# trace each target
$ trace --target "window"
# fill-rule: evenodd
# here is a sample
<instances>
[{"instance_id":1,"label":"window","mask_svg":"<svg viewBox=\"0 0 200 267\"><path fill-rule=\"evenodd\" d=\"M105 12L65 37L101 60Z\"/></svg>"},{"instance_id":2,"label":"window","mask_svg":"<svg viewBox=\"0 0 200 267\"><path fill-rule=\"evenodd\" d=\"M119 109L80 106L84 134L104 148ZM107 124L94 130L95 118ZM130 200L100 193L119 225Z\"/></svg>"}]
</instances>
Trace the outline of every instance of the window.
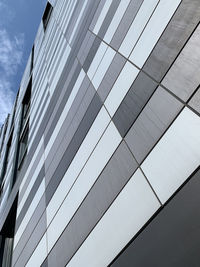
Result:
<instances>
[{"instance_id":1,"label":"window","mask_svg":"<svg viewBox=\"0 0 200 267\"><path fill-rule=\"evenodd\" d=\"M23 128L27 121L29 116L30 103L31 97L32 80L32 78L31 76L26 92L24 98L22 102L23 107L22 114L22 127L20 128Z\"/></svg>"},{"instance_id":2,"label":"window","mask_svg":"<svg viewBox=\"0 0 200 267\"><path fill-rule=\"evenodd\" d=\"M32 48L31 57L31 61L30 72L30 76L32 73L34 62L34 46Z\"/></svg>"},{"instance_id":3,"label":"window","mask_svg":"<svg viewBox=\"0 0 200 267\"><path fill-rule=\"evenodd\" d=\"M23 132L21 138L20 136L20 141L19 156L19 168L26 154L28 145L28 141L29 127L28 123L27 122L26 127Z\"/></svg>"},{"instance_id":4,"label":"window","mask_svg":"<svg viewBox=\"0 0 200 267\"><path fill-rule=\"evenodd\" d=\"M29 125L29 116L30 108L31 96L32 80L32 76L27 87L26 94L25 92L24 98L22 102L22 112L21 127L19 139L19 149L18 164L18 168L19 170L21 166L26 154L28 146Z\"/></svg>"},{"instance_id":5,"label":"window","mask_svg":"<svg viewBox=\"0 0 200 267\"><path fill-rule=\"evenodd\" d=\"M50 17L53 9L52 5L48 2L42 18L44 31L46 30Z\"/></svg>"},{"instance_id":6,"label":"window","mask_svg":"<svg viewBox=\"0 0 200 267\"><path fill-rule=\"evenodd\" d=\"M9 159L10 150L12 141L13 131L12 131L10 135L9 140L7 144L5 156L3 164L3 166L0 180L1 186L2 188L2 183L4 179L4 177L6 173Z\"/></svg>"},{"instance_id":7,"label":"window","mask_svg":"<svg viewBox=\"0 0 200 267\"><path fill-rule=\"evenodd\" d=\"M5 222L0 233L0 266L7 267L11 267L12 265L12 256L13 250L14 232L16 219L17 201L17 197L16 197L7 217Z\"/></svg>"}]
</instances>

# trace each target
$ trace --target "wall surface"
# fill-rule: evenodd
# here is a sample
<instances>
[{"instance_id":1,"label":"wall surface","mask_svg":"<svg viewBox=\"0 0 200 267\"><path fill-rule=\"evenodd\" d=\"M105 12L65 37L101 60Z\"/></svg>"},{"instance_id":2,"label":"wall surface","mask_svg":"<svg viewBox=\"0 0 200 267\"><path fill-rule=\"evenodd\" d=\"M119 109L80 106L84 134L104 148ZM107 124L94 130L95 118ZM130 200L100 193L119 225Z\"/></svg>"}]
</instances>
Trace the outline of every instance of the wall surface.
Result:
<instances>
[{"instance_id":1,"label":"wall surface","mask_svg":"<svg viewBox=\"0 0 200 267\"><path fill-rule=\"evenodd\" d=\"M31 54L24 73L15 107L1 131L0 140L1 157L0 162L2 186L0 208L0 228L2 236L15 201L17 205L12 258L12 267L65 267L124 267L128 266L147 267L200 267L199 247L200 243L199 191L200 137L200 48L200 5L198 0L58 0L50 2L53 8L46 28L42 19L34 44L34 58ZM23 136L22 129L24 110L25 93L30 85L30 77L32 77L30 108L28 122L28 137L27 150L20 166L16 163ZM7 153L9 140L11 140L10 151ZM9 162L5 169L5 161Z\"/></svg>"}]
</instances>

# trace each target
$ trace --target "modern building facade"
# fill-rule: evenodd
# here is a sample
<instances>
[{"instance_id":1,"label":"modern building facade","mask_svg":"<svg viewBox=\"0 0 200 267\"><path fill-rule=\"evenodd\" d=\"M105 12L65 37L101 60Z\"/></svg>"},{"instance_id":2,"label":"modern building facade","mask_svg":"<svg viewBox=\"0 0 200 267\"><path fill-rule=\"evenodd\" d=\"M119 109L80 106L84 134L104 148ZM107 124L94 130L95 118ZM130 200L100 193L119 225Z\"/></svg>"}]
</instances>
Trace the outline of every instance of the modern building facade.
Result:
<instances>
[{"instance_id":1,"label":"modern building facade","mask_svg":"<svg viewBox=\"0 0 200 267\"><path fill-rule=\"evenodd\" d=\"M1 186L0 205L0 266L27 267L107 267L200 267L200 169L200 23L200 0L59 0L48 2L24 73L12 112L8 117L0 131L0 182Z\"/></svg>"}]
</instances>

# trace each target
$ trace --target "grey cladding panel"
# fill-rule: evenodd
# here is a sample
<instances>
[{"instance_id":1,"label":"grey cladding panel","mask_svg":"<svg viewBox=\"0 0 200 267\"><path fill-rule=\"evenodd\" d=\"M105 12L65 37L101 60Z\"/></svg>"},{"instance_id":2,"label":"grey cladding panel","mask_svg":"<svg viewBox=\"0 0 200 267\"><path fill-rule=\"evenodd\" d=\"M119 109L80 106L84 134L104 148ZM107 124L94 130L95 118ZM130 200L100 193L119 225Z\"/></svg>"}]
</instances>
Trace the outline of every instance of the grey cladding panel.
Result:
<instances>
[{"instance_id":1,"label":"grey cladding panel","mask_svg":"<svg viewBox=\"0 0 200 267\"><path fill-rule=\"evenodd\" d=\"M118 27L110 43L111 46L118 50L125 37L127 32L139 10L141 5L142 4L144 0L132 0L129 5Z\"/></svg>"},{"instance_id":2,"label":"grey cladding panel","mask_svg":"<svg viewBox=\"0 0 200 267\"><path fill-rule=\"evenodd\" d=\"M200 113L200 89L198 89L198 90L194 95L191 100L190 99L189 105L198 112Z\"/></svg>"},{"instance_id":3,"label":"grey cladding panel","mask_svg":"<svg viewBox=\"0 0 200 267\"><path fill-rule=\"evenodd\" d=\"M70 81L69 84L64 86L65 91L65 95L63 97L62 101L61 101L58 109L54 115L54 113L52 114L53 120L50 127L48 132L45 135L44 143L46 147L46 145L48 142L59 119L62 112L69 97L73 89L74 85L75 84L79 74L81 70L81 68L80 64L78 64Z\"/></svg>"},{"instance_id":4,"label":"grey cladding panel","mask_svg":"<svg viewBox=\"0 0 200 267\"><path fill-rule=\"evenodd\" d=\"M137 161L141 163L144 158L152 148L167 128L176 116L183 106L183 104L177 100L163 89L160 86L156 91L143 110L127 134L125 138L126 141L133 153Z\"/></svg>"},{"instance_id":5,"label":"grey cladding panel","mask_svg":"<svg viewBox=\"0 0 200 267\"><path fill-rule=\"evenodd\" d=\"M143 69L155 79L160 82L173 62L176 58L179 53L187 40L190 36L200 20L200 7L199 0L183 0L167 27L144 66Z\"/></svg>"},{"instance_id":6,"label":"grey cladding panel","mask_svg":"<svg viewBox=\"0 0 200 267\"><path fill-rule=\"evenodd\" d=\"M47 225L46 220L46 214L44 213L41 218L34 230L30 238L26 244L26 245L22 253L19 257L17 261L14 266L16 267L20 267L25 266L26 263L34 251L39 242L46 230Z\"/></svg>"},{"instance_id":7,"label":"grey cladding panel","mask_svg":"<svg viewBox=\"0 0 200 267\"><path fill-rule=\"evenodd\" d=\"M92 33L88 31L86 35L86 36L83 41L80 49L78 53L77 58L78 58L81 65L83 66L86 58L87 57L91 47L93 44L95 37L96 36L92 34ZM87 67L86 68L87 70Z\"/></svg>"},{"instance_id":8,"label":"grey cladding panel","mask_svg":"<svg viewBox=\"0 0 200 267\"><path fill-rule=\"evenodd\" d=\"M65 34L65 37L68 42L69 42L69 40L70 38L76 23L79 16L81 10L84 3L84 1L78 1L73 12L73 14L70 20L70 23L69 23L67 28L64 34Z\"/></svg>"},{"instance_id":9,"label":"grey cladding panel","mask_svg":"<svg viewBox=\"0 0 200 267\"><path fill-rule=\"evenodd\" d=\"M70 164L79 148L86 135L95 119L98 113L102 106L102 102L100 100L97 93L96 93L87 110L78 128L71 141L57 167L51 178L46 190L46 200L47 204L48 204L56 189L63 177Z\"/></svg>"},{"instance_id":10,"label":"grey cladding panel","mask_svg":"<svg viewBox=\"0 0 200 267\"><path fill-rule=\"evenodd\" d=\"M44 153L44 148L43 143L34 162L33 163L32 167L27 178L25 183L23 187L20 191L19 197L18 199L18 203L20 202L23 197L26 190L34 174L35 170L37 167ZM25 173L21 173L23 174L24 177L25 175ZM27 167L26 170L27 171L28 166L25 167Z\"/></svg>"},{"instance_id":11,"label":"grey cladding panel","mask_svg":"<svg viewBox=\"0 0 200 267\"><path fill-rule=\"evenodd\" d=\"M73 137L76 132L81 121L85 115L90 104L95 94L95 90L92 85L90 85L84 97L79 106L78 110L74 116L73 115L73 120L71 121L69 126L66 130L64 138L60 142L59 148L53 153L49 153L47 158L46 161L46 176L45 174L46 181L46 185L48 184L53 174L58 166L58 165L71 142L73 138Z\"/></svg>"},{"instance_id":12,"label":"grey cladding panel","mask_svg":"<svg viewBox=\"0 0 200 267\"><path fill-rule=\"evenodd\" d=\"M102 101L104 102L114 84L124 65L126 61L126 59L120 55L121 54L116 53L101 83L98 89L98 93Z\"/></svg>"},{"instance_id":13,"label":"grey cladding panel","mask_svg":"<svg viewBox=\"0 0 200 267\"><path fill-rule=\"evenodd\" d=\"M114 267L131 267L133 266L140 267L199 267L200 259L199 249L200 247L200 217L199 213L200 199L200 171L198 171L186 185L181 190L160 212L146 228L139 235L119 257L111 266Z\"/></svg>"},{"instance_id":14,"label":"grey cladding panel","mask_svg":"<svg viewBox=\"0 0 200 267\"><path fill-rule=\"evenodd\" d=\"M18 229L24 217L25 216L28 209L31 204L32 201L41 183L45 175L45 171L44 164L40 171L36 180L25 202L21 211L16 220L15 228L15 232Z\"/></svg>"},{"instance_id":15,"label":"grey cladding panel","mask_svg":"<svg viewBox=\"0 0 200 267\"><path fill-rule=\"evenodd\" d=\"M115 152L105 168L90 191L81 205L67 227L48 256L49 264L51 266L64 266L71 258L100 219L122 189L136 169L137 169L137 165L125 143L123 141ZM68 247L67 251L65 250L66 246Z\"/></svg>"},{"instance_id":16,"label":"grey cladding panel","mask_svg":"<svg viewBox=\"0 0 200 267\"><path fill-rule=\"evenodd\" d=\"M97 35L102 39L103 39L106 32L112 20L113 16L114 16L117 9L120 3L120 0L114 0L116 1L112 1L112 3L103 22L99 31Z\"/></svg>"},{"instance_id":17,"label":"grey cladding panel","mask_svg":"<svg viewBox=\"0 0 200 267\"><path fill-rule=\"evenodd\" d=\"M45 166L46 171L48 170L49 166L54 158L55 156L58 160L59 158L57 155L57 150L58 150L60 146L65 147L66 145L65 139L69 140L69 136L68 131L70 129L72 121L76 115L77 111L82 104L83 100L88 88L90 82L87 76L86 75L76 96L69 111L68 112L64 121L59 132L58 133L56 138L51 148L49 153L46 155ZM90 99L88 96L88 103ZM93 92L95 92L94 89Z\"/></svg>"},{"instance_id":18,"label":"grey cladding panel","mask_svg":"<svg viewBox=\"0 0 200 267\"><path fill-rule=\"evenodd\" d=\"M162 82L162 84L179 97L186 102L195 90L196 90L200 83L200 75L199 71L200 67L200 51L199 47L200 39L200 26L198 26L194 33L170 69Z\"/></svg>"},{"instance_id":19,"label":"grey cladding panel","mask_svg":"<svg viewBox=\"0 0 200 267\"><path fill-rule=\"evenodd\" d=\"M98 19L103 8L105 4L106 0L102 0L100 1L98 0L99 3L95 13L94 18L93 18L91 23L89 27L89 28L92 32L94 28Z\"/></svg>"},{"instance_id":20,"label":"grey cladding panel","mask_svg":"<svg viewBox=\"0 0 200 267\"><path fill-rule=\"evenodd\" d=\"M155 90L157 86L157 83L155 82L142 72L140 72L138 76L134 82L131 87L115 114L113 118L113 120L123 138L127 132L141 111L152 94Z\"/></svg>"},{"instance_id":21,"label":"grey cladding panel","mask_svg":"<svg viewBox=\"0 0 200 267\"><path fill-rule=\"evenodd\" d=\"M88 70L95 55L100 45L101 41L97 36L91 45L90 51L89 51L87 56L84 62L83 67L84 71L87 73Z\"/></svg>"},{"instance_id":22,"label":"grey cladding panel","mask_svg":"<svg viewBox=\"0 0 200 267\"><path fill-rule=\"evenodd\" d=\"M19 241L15 248L13 252L13 262L15 262L18 258L22 251L24 247L28 241L31 235L38 223L38 222L40 219L46 208L45 199L45 195L43 195L40 201L31 218Z\"/></svg>"}]
</instances>

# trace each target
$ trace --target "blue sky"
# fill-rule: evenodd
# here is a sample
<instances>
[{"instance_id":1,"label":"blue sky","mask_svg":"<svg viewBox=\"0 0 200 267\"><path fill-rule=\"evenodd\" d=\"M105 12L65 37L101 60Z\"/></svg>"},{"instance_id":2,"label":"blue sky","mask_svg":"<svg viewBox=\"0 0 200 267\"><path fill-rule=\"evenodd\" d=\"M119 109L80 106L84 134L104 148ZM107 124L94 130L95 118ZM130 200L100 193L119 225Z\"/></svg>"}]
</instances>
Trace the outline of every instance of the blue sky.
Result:
<instances>
[{"instance_id":1,"label":"blue sky","mask_svg":"<svg viewBox=\"0 0 200 267\"><path fill-rule=\"evenodd\" d=\"M44 9L46 5L46 0L0 0L0 127L7 116L7 114L11 111L15 97L19 87L20 83L26 64L28 58L31 50Z\"/></svg>"}]
</instances>

